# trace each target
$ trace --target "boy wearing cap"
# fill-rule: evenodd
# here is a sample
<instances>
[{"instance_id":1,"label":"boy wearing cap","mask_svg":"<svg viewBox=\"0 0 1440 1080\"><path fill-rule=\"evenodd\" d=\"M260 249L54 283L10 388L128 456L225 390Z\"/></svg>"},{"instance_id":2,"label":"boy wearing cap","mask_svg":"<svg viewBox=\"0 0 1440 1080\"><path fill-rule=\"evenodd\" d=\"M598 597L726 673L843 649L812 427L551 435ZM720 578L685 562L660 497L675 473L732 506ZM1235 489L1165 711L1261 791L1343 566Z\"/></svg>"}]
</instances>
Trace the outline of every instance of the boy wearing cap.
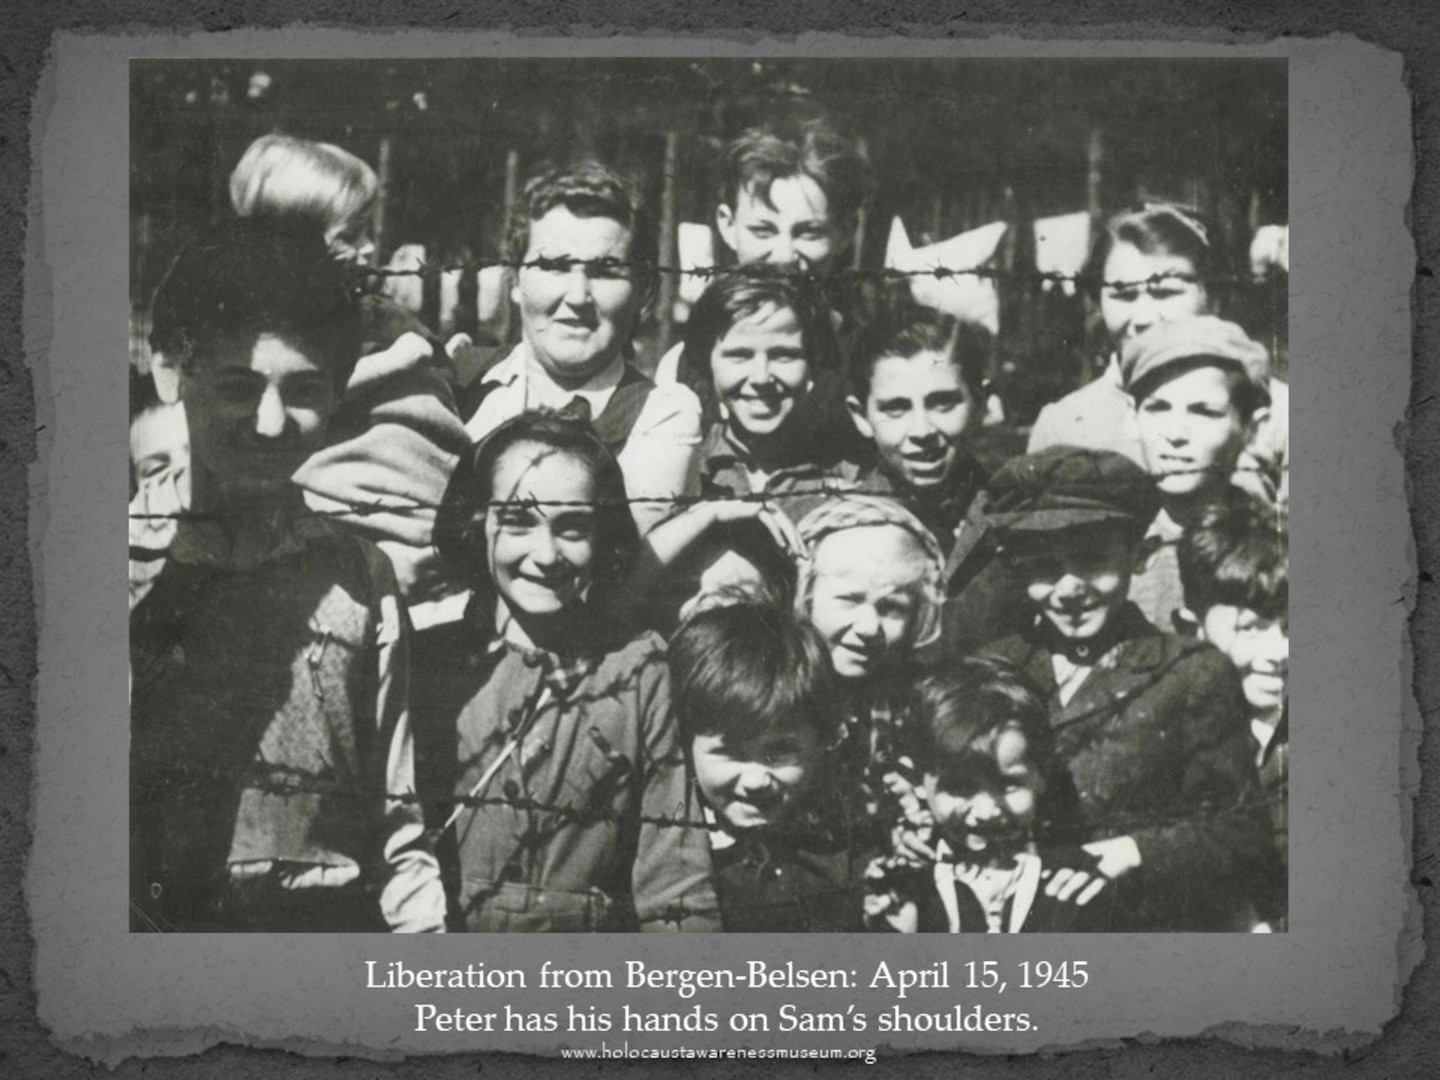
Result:
<instances>
[{"instance_id":1,"label":"boy wearing cap","mask_svg":"<svg viewBox=\"0 0 1440 1080\"><path fill-rule=\"evenodd\" d=\"M1057 871L1046 893L1083 904L1104 904L1109 931L1241 930L1241 885L1269 856L1267 824L1256 796L1256 773L1245 723L1245 703L1237 677L1223 655L1208 645L1158 631L1126 597L1145 531L1157 510L1158 494L1143 470L1119 453L1060 447L1009 461L990 483L987 514L1034 615L1028 630L990 645L985 654L1019 668L1044 690L1058 757L1070 768L1080 800L1088 851L1097 860L1093 872Z\"/></svg>"},{"instance_id":2,"label":"boy wearing cap","mask_svg":"<svg viewBox=\"0 0 1440 1080\"><path fill-rule=\"evenodd\" d=\"M1171 629L1175 613L1185 605L1175 548L1183 534L1210 507L1221 501L1233 484L1258 492L1272 502L1280 477L1267 477L1257 465L1241 466L1241 458L1258 425L1267 418L1271 399L1263 376L1268 367L1268 353L1237 325L1209 315L1155 325L1126 342L1121 359L1123 381L1134 402L1144 461L1159 493L1160 509L1147 531L1147 561L1132 583L1130 597L1156 626Z\"/></svg>"}]
</instances>

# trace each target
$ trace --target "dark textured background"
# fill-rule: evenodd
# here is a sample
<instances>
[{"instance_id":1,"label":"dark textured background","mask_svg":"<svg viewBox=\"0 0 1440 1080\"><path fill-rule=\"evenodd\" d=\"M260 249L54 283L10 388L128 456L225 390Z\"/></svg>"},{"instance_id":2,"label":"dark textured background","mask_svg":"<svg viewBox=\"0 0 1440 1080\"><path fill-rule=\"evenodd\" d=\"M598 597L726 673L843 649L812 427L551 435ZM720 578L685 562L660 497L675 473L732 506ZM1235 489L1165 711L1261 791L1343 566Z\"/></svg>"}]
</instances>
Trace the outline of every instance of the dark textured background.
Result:
<instances>
[{"instance_id":1,"label":"dark textured background","mask_svg":"<svg viewBox=\"0 0 1440 1080\"><path fill-rule=\"evenodd\" d=\"M0 261L0 300L8 317L0 322L0 457L7 511L0 525L0 560L7 592L0 637L0 934L0 1076L77 1076L95 1068L52 1049L34 1017L32 950L21 893L31 782L28 753L33 733L34 617L26 539L26 469L36 453L31 379L22 364L21 279L32 97L52 30L154 27L175 30L287 25L302 17L320 25L483 27L524 31L698 32L741 28L778 34L814 30L963 37L1025 26L1024 36L1164 38L1226 42L1343 32L1404 53L1416 104L1417 162L1414 221L1420 270L1416 282L1415 355L1435 355L1435 286L1427 264L1435 250L1435 71L1427 55L1440 21L1431 4L1395 2L1367 6L1272 3L1263 12L1225 3L1152 3L1075 3L1037 18L1033 7L999 3L939 4L792 3L781 10L768 3L744 3L693 10L679 4L488 4L477 12L439 3L383 4L264 3L217 5L73 3L0 10L0 70L7 106L0 120ZM937 1056L892 1061L871 1069L919 1074L1038 1077L1255 1075L1376 1077L1434 1075L1440 1051L1440 963L1423 963L1406 991L1403 1011L1381 1040L1343 1058L1251 1051L1215 1041L1112 1046L1053 1059ZM197 1058L125 1063L121 1075L317 1075L512 1076L554 1071L588 1076L595 1066L564 1066L512 1057L417 1059L393 1066L360 1061L322 1062L271 1052L219 1049ZM1425 416L1437 396L1433 362L1416 367L1408 441L1420 557L1420 614L1414 624L1418 697L1427 715L1434 710L1434 601L1428 575L1434 509L1423 480L1440 446L1440 430ZM1435 829L1440 823L1435 789L1440 767L1433 737L1421 750L1430 775L1416 808L1415 879L1429 915L1435 912ZM775 1075L776 1069L755 1063L723 1070L734 1075ZM636 1071L657 1077L670 1074L664 1065ZM783 1074L811 1073L798 1063Z\"/></svg>"}]
</instances>

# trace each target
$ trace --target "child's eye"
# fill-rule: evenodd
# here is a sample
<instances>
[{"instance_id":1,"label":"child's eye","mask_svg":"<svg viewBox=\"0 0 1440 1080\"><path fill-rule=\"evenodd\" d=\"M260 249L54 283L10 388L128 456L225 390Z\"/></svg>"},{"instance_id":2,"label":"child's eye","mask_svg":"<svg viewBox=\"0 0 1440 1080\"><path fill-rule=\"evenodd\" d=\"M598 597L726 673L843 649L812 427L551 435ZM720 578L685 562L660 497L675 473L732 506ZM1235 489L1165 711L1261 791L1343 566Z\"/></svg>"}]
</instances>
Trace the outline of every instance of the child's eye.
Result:
<instances>
[{"instance_id":1,"label":"child's eye","mask_svg":"<svg viewBox=\"0 0 1440 1080\"><path fill-rule=\"evenodd\" d=\"M245 400L260 393L256 379L246 373L218 374L211 383L213 391L216 395L229 400Z\"/></svg>"},{"instance_id":2,"label":"child's eye","mask_svg":"<svg viewBox=\"0 0 1440 1080\"><path fill-rule=\"evenodd\" d=\"M1132 288L1112 288L1107 290L1106 294L1111 300L1122 303L1133 303L1138 299L1139 293L1138 289Z\"/></svg>"},{"instance_id":3,"label":"child's eye","mask_svg":"<svg viewBox=\"0 0 1440 1080\"><path fill-rule=\"evenodd\" d=\"M914 607L914 599L903 594L884 598L876 604L877 613L882 617L901 618L908 616Z\"/></svg>"},{"instance_id":4,"label":"child's eye","mask_svg":"<svg viewBox=\"0 0 1440 1080\"><path fill-rule=\"evenodd\" d=\"M568 520L561 519L555 522L553 526L555 536L568 542L579 543L593 539L595 532L593 522L584 519Z\"/></svg>"},{"instance_id":5,"label":"child's eye","mask_svg":"<svg viewBox=\"0 0 1440 1080\"><path fill-rule=\"evenodd\" d=\"M316 377L294 382L286 386L286 396L290 404L302 407L319 407L325 403L330 393L330 384L324 378Z\"/></svg>"},{"instance_id":6,"label":"child's eye","mask_svg":"<svg viewBox=\"0 0 1440 1080\"><path fill-rule=\"evenodd\" d=\"M616 258L606 258L592 261L587 266L590 276L602 280L622 280L630 278L630 267Z\"/></svg>"},{"instance_id":7,"label":"child's eye","mask_svg":"<svg viewBox=\"0 0 1440 1080\"><path fill-rule=\"evenodd\" d=\"M496 523L499 528L512 533L527 532L533 529L537 523L533 514L525 511L516 510L500 511L496 516Z\"/></svg>"},{"instance_id":8,"label":"child's eye","mask_svg":"<svg viewBox=\"0 0 1440 1080\"><path fill-rule=\"evenodd\" d=\"M1228 414L1228 410L1224 408L1203 404L1198 404L1191 407L1192 414L1207 419L1224 419Z\"/></svg>"},{"instance_id":9,"label":"child's eye","mask_svg":"<svg viewBox=\"0 0 1440 1080\"><path fill-rule=\"evenodd\" d=\"M750 226L750 232L755 236L761 238L767 238L774 237L777 233L776 228L770 224L758 224Z\"/></svg>"}]
</instances>

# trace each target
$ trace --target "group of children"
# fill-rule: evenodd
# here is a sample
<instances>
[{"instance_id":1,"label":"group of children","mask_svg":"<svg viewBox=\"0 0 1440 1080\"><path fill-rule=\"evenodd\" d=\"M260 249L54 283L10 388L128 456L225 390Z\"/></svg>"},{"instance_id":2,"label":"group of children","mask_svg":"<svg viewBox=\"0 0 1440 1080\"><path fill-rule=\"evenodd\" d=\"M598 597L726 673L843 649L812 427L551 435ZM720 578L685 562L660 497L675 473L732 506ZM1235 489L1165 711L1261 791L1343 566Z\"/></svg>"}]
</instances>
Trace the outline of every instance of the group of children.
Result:
<instances>
[{"instance_id":1,"label":"group of children","mask_svg":"<svg viewBox=\"0 0 1440 1080\"><path fill-rule=\"evenodd\" d=\"M988 478L966 442L985 409L986 335L888 285L853 306L823 287L863 190L859 158L821 125L794 132L752 131L737 142L716 228L738 260L695 304L679 351L649 380L626 355L647 284L632 262L642 211L624 180L596 163L540 176L520 197L511 234L522 342L465 394L446 382L446 349L407 325L380 342L344 262L364 243L359 231L288 206L267 216L247 181L245 219L188 248L165 278L152 309L155 398L138 408L131 443L179 416L190 446L182 484L137 471L132 547L131 927L151 930L1164 931L1279 930L1286 926L1287 552L1281 474L1242 484L1276 400L1265 351L1235 325L1195 309L1116 336L1116 365L1138 452L1069 441L1009 460ZM372 458L391 486L368 501L323 499ZM364 215L348 183L341 216Z\"/></svg>"}]
</instances>

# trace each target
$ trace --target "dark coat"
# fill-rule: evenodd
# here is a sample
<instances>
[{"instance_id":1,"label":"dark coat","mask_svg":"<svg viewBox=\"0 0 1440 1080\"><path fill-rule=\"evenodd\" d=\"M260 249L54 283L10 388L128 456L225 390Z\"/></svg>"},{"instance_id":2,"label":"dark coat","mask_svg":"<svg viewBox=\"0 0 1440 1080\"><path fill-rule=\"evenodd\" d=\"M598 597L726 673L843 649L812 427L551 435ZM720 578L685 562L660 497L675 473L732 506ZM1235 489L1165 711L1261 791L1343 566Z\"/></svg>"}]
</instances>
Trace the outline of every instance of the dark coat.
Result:
<instances>
[{"instance_id":1,"label":"dark coat","mask_svg":"<svg viewBox=\"0 0 1440 1080\"><path fill-rule=\"evenodd\" d=\"M1129 604L1120 613L1119 635L1068 703L1060 704L1050 651L1036 633L1012 636L988 647L986 654L1019 667L1048 695L1056 756L1072 773L1090 840L1131 835L1141 852L1141 867L1118 881L1110 905L1110 929L1117 931L1237 930L1237 910L1254 881L1271 871L1274 855L1270 823L1260 796L1244 697L1236 674L1224 655L1211 646L1160 632Z\"/></svg>"}]
</instances>

